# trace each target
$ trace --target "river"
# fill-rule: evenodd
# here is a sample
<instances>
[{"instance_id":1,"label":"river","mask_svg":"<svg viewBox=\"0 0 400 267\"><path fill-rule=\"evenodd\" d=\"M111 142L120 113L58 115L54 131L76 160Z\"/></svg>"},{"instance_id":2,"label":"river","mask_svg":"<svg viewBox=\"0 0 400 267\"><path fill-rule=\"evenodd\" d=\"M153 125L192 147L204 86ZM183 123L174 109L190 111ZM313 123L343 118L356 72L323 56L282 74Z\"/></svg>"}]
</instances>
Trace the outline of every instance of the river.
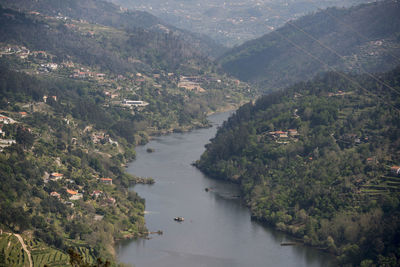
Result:
<instances>
[{"instance_id":1,"label":"river","mask_svg":"<svg viewBox=\"0 0 400 267\"><path fill-rule=\"evenodd\" d=\"M333 258L329 255L308 247L300 246L280 246L281 242L292 241L289 236L250 220L250 213L247 208L237 197L239 193L237 185L210 179L190 164L198 159L204 150L204 145L215 135L216 129L228 117L230 113L220 113L208 117L213 124L212 128L195 130L188 133L176 133L155 138L145 146L137 147L137 159L129 165L128 172L138 176L153 177L157 183L153 185L137 185L133 188L142 197L146 199L146 213L145 217L147 226L150 231L162 230L164 235L152 235L150 240L143 239L126 241L118 244L117 249L118 261L133 264L138 267L191 267L210 266L214 267L273 266L333 266ZM186 219L182 222L177 222L172 219L180 215ZM147 153L146 148L154 148L154 153ZM204 188L213 188L208 193Z\"/></svg>"}]
</instances>

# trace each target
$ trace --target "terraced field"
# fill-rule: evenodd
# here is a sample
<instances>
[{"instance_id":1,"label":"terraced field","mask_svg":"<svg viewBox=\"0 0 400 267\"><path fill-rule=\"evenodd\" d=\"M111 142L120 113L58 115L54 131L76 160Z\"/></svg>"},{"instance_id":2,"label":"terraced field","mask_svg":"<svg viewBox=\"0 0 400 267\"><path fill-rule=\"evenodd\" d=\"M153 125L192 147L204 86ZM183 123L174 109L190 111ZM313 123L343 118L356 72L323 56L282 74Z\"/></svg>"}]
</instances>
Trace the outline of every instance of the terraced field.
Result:
<instances>
[{"instance_id":1,"label":"terraced field","mask_svg":"<svg viewBox=\"0 0 400 267\"><path fill-rule=\"evenodd\" d=\"M26 245L31 254L33 263L33 267L42 267L45 265L55 267L69 266L69 256L66 252L46 246L44 243L36 239L32 239L30 240L25 240ZM0 234L0 266L14 267L29 266L29 261L28 256L24 251L18 239L13 235L8 233ZM94 249L72 244L72 245L82 257L84 262L91 264L95 263Z\"/></svg>"},{"instance_id":2,"label":"terraced field","mask_svg":"<svg viewBox=\"0 0 400 267\"><path fill-rule=\"evenodd\" d=\"M18 266L29 266L28 255L24 251L21 245L18 240L14 235L8 234L0 234L0 266L5 266L9 267Z\"/></svg>"},{"instance_id":3,"label":"terraced field","mask_svg":"<svg viewBox=\"0 0 400 267\"><path fill-rule=\"evenodd\" d=\"M361 189L361 193L368 195L373 198L378 196L380 195L387 194L391 192L396 192L400 193L400 177L398 177L387 175L389 176L383 176L378 179L378 183L376 184L371 184L363 185Z\"/></svg>"},{"instance_id":4,"label":"terraced field","mask_svg":"<svg viewBox=\"0 0 400 267\"><path fill-rule=\"evenodd\" d=\"M43 243L42 243L37 240L30 240L27 244L31 252L34 267L40 267L46 265L58 267L59 266L64 266L69 265L69 255L62 251L50 248L43 245Z\"/></svg>"}]
</instances>

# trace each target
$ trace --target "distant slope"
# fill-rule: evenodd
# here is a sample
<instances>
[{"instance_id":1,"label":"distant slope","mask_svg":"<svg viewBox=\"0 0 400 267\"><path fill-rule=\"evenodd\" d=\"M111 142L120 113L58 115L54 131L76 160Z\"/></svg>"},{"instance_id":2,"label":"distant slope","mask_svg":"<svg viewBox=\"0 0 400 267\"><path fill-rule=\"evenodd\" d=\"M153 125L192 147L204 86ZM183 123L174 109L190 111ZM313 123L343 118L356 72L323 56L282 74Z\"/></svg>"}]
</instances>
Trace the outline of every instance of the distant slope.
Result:
<instances>
[{"instance_id":1,"label":"distant slope","mask_svg":"<svg viewBox=\"0 0 400 267\"><path fill-rule=\"evenodd\" d=\"M178 29L163 22L158 18L147 12L128 10L111 3L99 0L43 0L39 1L21 0L1 0L0 3L3 7L7 7L25 11L36 11L49 16L64 16L75 19L82 19L87 21L93 23L129 30L143 29L161 33L171 33L190 44L205 55L209 55L213 56L220 55L225 49L209 38L183 30Z\"/></svg>"},{"instance_id":2,"label":"distant slope","mask_svg":"<svg viewBox=\"0 0 400 267\"><path fill-rule=\"evenodd\" d=\"M316 1L302 0L291 1L283 0L264 1L244 0L193 0L189 1L175 0L107 0L120 5L137 10L147 11L161 18L165 21L180 28L208 35L220 43L230 47L241 44L246 41L259 37L283 25L287 20L301 17L320 8L325 8L334 6L347 7L363 3L370 2L369 0L320 0Z\"/></svg>"},{"instance_id":3,"label":"distant slope","mask_svg":"<svg viewBox=\"0 0 400 267\"><path fill-rule=\"evenodd\" d=\"M283 27L258 39L246 43L225 54L220 60L224 69L235 76L243 80L260 83L268 89L275 88L282 88L292 83L312 78L317 72L331 70L308 55L305 51L309 52L333 68L346 71L355 71L362 72L361 67L368 71L381 71L388 70L400 62L400 3L396 1L385 1L376 3L366 4L347 9L330 8L288 23ZM321 46L319 42L345 57L343 59L328 49Z\"/></svg>"},{"instance_id":4,"label":"distant slope","mask_svg":"<svg viewBox=\"0 0 400 267\"><path fill-rule=\"evenodd\" d=\"M115 73L131 71L149 71L153 68L166 71L176 71L189 62L199 68L211 62L203 54L189 44L172 33L167 33L147 30L142 28L134 28L126 30L118 30L113 28L70 19L59 19L55 17L48 17L41 15L27 15L14 10L0 8L0 42L7 43L21 44L33 50L44 50L56 56L58 62L71 59L82 64L97 66L104 70L110 71Z\"/></svg>"}]
</instances>

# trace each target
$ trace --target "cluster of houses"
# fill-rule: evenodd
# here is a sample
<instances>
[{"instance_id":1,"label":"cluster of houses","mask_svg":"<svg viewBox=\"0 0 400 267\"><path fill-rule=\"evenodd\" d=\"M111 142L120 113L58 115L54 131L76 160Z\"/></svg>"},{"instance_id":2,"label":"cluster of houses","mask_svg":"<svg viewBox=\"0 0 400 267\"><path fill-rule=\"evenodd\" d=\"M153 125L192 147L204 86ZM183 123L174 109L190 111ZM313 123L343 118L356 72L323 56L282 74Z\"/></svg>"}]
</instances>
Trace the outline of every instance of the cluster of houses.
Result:
<instances>
[{"instance_id":1,"label":"cluster of houses","mask_svg":"<svg viewBox=\"0 0 400 267\"><path fill-rule=\"evenodd\" d=\"M91 139L94 144L96 144L103 143L101 144L107 143L111 143L109 144L114 145L118 146L119 145L117 141L112 140L109 135L104 134L106 133L101 132L99 133L94 133L91 135Z\"/></svg>"},{"instance_id":2,"label":"cluster of houses","mask_svg":"<svg viewBox=\"0 0 400 267\"><path fill-rule=\"evenodd\" d=\"M356 134L352 134L352 133L350 134L346 134L342 136L341 136L339 141L341 141L349 143L353 143L357 145L363 143L368 143L369 141L369 137L367 136L360 137Z\"/></svg>"},{"instance_id":3,"label":"cluster of houses","mask_svg":"<svg viewBox=\"0 0 400 267\"><path fill-rule=\"evenodd\" d=\"M178 83L178 87L180 88L184 88L191 91L193 90L199 92L205 92L205 88L204 90L201 86L202 81L203 83L203 78L198 76L181 76L179 81Z\"/></svg>"},{"instance_id":4,"label":"cluster of houses","mask_svg":"<svg viewBox=\"0 0 400 267\"><path fill-rule=\"evenodd\" d=\"M81 192L74 190L66 188L66 192L68 196L68 201L66 201L62 200L62 198L61 194L55 191L51 192L50 196L54 197L66 204L72 207L75 205L69 201L74 201L79 200L83 198L84 191ZM112 197L107 196L107 194L100 190L95 190L89 195L94 199L99 199L103 200L104 203L108 205L113 205L116 203L116 199ZM63 174L55 172L54 172L50 174L49 179L55 181L57 181L63 178L64 176ZM101 184L108 185L112 185L112 179L110 178L100 178L99 181Z\"/></svg>"},{"instance_id":5,"label":"cluster of houses","mask_svg":"<svg viewBox=\"0 0 400 267\"><path fill-rule=\"evenodd\" d=\"M78 79L89 78L104 79L106 75L103 73L98 73L90 71L89 69L82 68L80 69L75 69L73 70L73 74L69 76L72 78Z\"/></svg>"},{"instance_id":6,"label":"cluster of houses","mask_svg":"<svg viewBox=\"0 0 400 267\"><path fill-rule=\"evenodd\" d=\"M17 55L19 58L24 59L28 58L28 56L31 56L35 58L42 59L51 59L54 57L53 56L44 51L31 51L27 48L23 46L13 45L7 45L1 48L0 49L0 57L3 55ZM58 65L55 63L47 63L50 65L44 64L42 64L41 67L47 67L52 70L53 70L57 69Z\"/></svg>"},{"instance_id":7,"label":"cluster of houses","mask_svg":"<svg viewBox=\"0 0 400 267\"><path fill-rule=\"evenodd\" d=\"M0 114L0 152L2 152L4 148L8 147L14 144L16 144L16 140L12 139L4 139L5 135L5 133L3 130L3 125L6 124L14 124L18 122L13 119L4 115Z\"/></svg>"},{"instance_id":8,"label":"cluster of houses","mask_svg":"<svg viewBox=\"0 0 400 267\"><path fill-rule=\"evenodd\" d=\"M18 122L13 119L4 115L0 114L0 124L14 124Z\"/></svg>"},{"instance_id":9,"label":"cluster of houses","mask_svg":"<svg viewBox=\"0 0 400 267\"><path fill-rule=\"evenodd\" d=\"M54 63L44 63L46 64L41 64L39 68L38 67L38 71L43 72L47 72L45 73L49 72L54 71L58 69L58 64Z\"/></svg>"},{"instance_id":10,"label":"cluster of houses","mask_svg":"<svg viewBox=\"0 0 400 267\"><path fill-rule=\"evenodd\" d=\"M5 46L0 52L0 57L3 55L16 55L22 59L26 59L29 55L30 54L30 50L23 46Z\"/></svg>"}]
</instances>

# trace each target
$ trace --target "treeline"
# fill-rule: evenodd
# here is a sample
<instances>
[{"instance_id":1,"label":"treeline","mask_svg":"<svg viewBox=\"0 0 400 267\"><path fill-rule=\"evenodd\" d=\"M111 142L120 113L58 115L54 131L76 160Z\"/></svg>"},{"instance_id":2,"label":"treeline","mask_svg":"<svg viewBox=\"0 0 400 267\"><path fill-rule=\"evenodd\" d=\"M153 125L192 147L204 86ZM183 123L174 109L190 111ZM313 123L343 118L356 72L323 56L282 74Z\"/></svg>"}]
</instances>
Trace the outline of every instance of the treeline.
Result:
<instances>
[{"instance_id":1,"label":"treeline","mask_svg":"<svg viewBox=\"0 0 400 267\"><path fill-rule=\"evenodd\" d=\"M400 123L399 117L400 67L379 76L389 87L367 76L350 76L351 82L340 74L328 73L308 82L299 83L285 90L262 97L253 104L249 103L239 109L219 130L197 163L198 168L214 177L234 181L240 184L245 199L251 210L253 218L266 222L301 239L306 243L337 254L341 265L371 266L375 263L381 266L396 266L400 263L399 245L400 220L399 183L398 178L390 173L390 166L399 165Z\"/></svg>"}]
</instances>

